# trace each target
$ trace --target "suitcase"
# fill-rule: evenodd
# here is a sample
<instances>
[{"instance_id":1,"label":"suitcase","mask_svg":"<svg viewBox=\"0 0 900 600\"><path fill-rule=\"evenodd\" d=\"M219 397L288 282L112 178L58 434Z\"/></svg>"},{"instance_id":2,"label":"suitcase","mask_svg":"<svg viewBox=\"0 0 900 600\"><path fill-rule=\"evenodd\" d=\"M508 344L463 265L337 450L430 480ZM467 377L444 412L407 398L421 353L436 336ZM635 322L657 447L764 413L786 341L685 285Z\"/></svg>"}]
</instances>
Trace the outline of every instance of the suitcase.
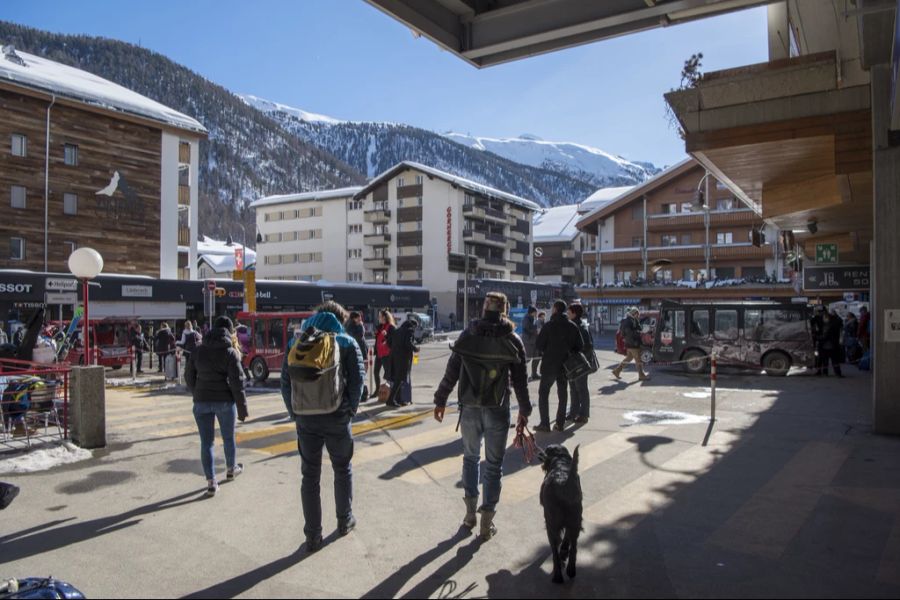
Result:
<instances>
[{"instance_id":1,"label":"suitcase","mask_svg":"<svg viewBox=\"0 0 900 600\"><path fill-rule=\"evenodd\" d=\"M177 371L177 365L176 358L174 353L169 353L171 354L166 355L164 363L164 371L166 379L176 380L178 376Z\"/></svg>"},{"instance_id":2,"label":"suitcase","mask_svg":"<svg viewBox=\"0 0 900 600\"><path fill-rule=\"evenodd\" d=\"M391 386L389 382L382 382L378 389L378 401L381 403L385 403L389 400L391 393Z\"/></svg>"}]
</instances>

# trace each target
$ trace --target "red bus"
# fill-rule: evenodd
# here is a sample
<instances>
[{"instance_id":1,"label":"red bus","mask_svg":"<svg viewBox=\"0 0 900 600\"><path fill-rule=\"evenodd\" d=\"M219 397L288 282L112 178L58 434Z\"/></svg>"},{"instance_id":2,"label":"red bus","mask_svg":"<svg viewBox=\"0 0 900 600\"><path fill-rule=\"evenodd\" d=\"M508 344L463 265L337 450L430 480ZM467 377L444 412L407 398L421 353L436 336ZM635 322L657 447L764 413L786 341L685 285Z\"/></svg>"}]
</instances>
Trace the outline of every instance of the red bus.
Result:
<instances>
[{"instance_id":1,"label":"red bus","mask_svg":"<svg viewBox=\"0 0 900 600\"><path fill-rule=\"evenodd\" d=\"M280 372L284 358L286 344L293 334L295 328L300 327L303 321L315 313L307 312L259 313L238 312L236 330L241 347L244 367L248 369L255 380L261 382L267 380L271 371Z\"/></svg>"},{"instance_id":2,"label":"red bus","mask_svg":"<svg viewBox=\"0 0 900 600\"><path fill-rule=\"evenodd\" d=\"M125 319L105 319L100 321L90 320L89 333L91 337L91 354L96 353L97 364L117 370L132 363L132 356L128 331L130 323ZM84 365L82 336L83 330L81 325L77 330L75 344L69 351L65 359L68 364ZM68 327L68 323L63 322L62 332ZM57 325L57 321L51 325Z\"/></svg>"}]
</instances>

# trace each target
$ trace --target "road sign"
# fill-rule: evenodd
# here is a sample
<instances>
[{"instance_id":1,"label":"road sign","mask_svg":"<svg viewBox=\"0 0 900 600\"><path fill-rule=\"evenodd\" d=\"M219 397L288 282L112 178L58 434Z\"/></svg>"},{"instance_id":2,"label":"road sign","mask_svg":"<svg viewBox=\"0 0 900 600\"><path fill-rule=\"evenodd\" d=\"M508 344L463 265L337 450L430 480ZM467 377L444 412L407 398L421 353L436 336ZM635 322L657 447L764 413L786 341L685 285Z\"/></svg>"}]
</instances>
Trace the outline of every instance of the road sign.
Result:
<instances>
[{"instance_id":1,"label":"road sign","mask_svg":"<svg viewBox=\"0 0 900 600\"><path fill-rule=\"evenodd\" d=\"M49 292L45 292L45 303L48 305L78 305L77 292Z\"/></svg>"},{"instance_id":2,"label":"road sign","mask_svg":"<svg viewBox=\"0 0 900 600\"><path fill-rule=\"evenodd\" d=\"M207 280L206 285L207 286L207 290L211 291L215 291L216 287L216 282L213 280Z\"/></svg>"},{"instance_id":3,"label":"road sign","mask_svg":"<svg viewBox=\"0 0 900 600\"><path fill-rule=\"evenodd\" d=\"M234 248L235 262L235 269L243 271L244 266L244 248Z\"/></svg>"},{"instance_id":4,"label":"road sign","mask_svg":"<svg viewBox=\"0 0 900 600\"><path fill-rule=\"evenodd\" d=\"M838 264L838 248L836 243L825 243L823 244L816 244L816 264Z\"/></svg>"},{"instance_id":5,"label":"road sign","mask_svg":"<svg viewBox=\"0 0 900 600\"><path fill-rule=\"evenodd\" d=\"M802 282L804 291L830 291L841 295L847 291L869 291L870 283L870 269L869 265L855 266L804 266Z\"/></svg>"},{"instance_id":6,"label":"road sign","mask_svg":"<svg viewBox=\"0 0 900 600\"><path fill-rule=\"evenodd\" d=\"M244 277L244 271L242 270L234 270L232 273L232 280L235 281L243 281Z\"/></svg>"}]
</instances>

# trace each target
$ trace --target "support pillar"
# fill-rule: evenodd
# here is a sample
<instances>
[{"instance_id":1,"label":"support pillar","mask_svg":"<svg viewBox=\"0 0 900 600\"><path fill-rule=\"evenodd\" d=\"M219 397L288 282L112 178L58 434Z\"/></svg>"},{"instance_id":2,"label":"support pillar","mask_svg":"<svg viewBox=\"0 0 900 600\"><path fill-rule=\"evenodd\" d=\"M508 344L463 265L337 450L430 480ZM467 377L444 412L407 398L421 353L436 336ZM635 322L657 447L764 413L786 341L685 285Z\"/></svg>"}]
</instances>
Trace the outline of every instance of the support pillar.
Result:
<instances>
[{"instance_id":1,"label":"support pillar","mask_svg":"<svg viewBox=\"0 0 900 600\"><path fill-rule=\"evenodd\" d=\"M888 342L885 338L885 311L900 308L900 187L900 134L889 135L891 83L890 66L880 65L871 69L873 136L873 186L874 192L872 258L872 300L871 304L873 368L873 424L876 433L900 435L900 372L900 342Z\"/></svg>"}]
</instances>

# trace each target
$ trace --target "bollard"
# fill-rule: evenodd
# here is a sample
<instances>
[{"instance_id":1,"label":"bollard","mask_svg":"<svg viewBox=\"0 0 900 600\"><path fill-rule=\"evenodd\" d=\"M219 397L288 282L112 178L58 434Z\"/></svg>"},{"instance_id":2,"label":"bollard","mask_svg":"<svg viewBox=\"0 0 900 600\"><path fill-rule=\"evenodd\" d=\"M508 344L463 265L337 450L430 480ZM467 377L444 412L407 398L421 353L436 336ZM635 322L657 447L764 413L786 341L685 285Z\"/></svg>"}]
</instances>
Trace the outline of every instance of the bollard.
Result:
<instances>
[{"instance_id":1,"label":"bollard","mask_svg":"<svg viewBox=\"0 0 900 600\"><path fill-rule=\"evenodd\" d=\"M374 350L370 348L368 351L367 361L368 379L368 387L370 395L378 391L374 389L374 365L373 360Z\"/></svg>"},{"instance_id":2,"label":"bollard","mask_svg":"<svg viewBox=\"0 0 900 600\"><path fill-rule=\"evenodd\" d=\"M132 383L136 383L136 373L135 356L136 356L134 347L131 347L130 352L131 359L130 364Z\"/></svg>"},{"instance_id":3,"label":"bollard","mask_svg":"<svg viewBox=\"0 0 900 600\"><path fill-rule=\"evenodd\" d=\"M711 356L711 374L710 378L711 384L711 413L710 420L715 422L716 416L716 396L717 374L717 357L716 352L714 349Z\"/></svg>"},{"instance_id":4,"label":"bollard","mask_svg":"<svg viewBox=\"0 0 900 600\"><path fill-rule=\"evenodd\" d=\"M178 376L177 379L179 385L183 386L185 385L184 376L184 367L186 364L187 360L184 361L185 364L183 366L181 359L184 355L184 351L177 351L176 358L176 367Z\"/></svg>"}]
</instances>

